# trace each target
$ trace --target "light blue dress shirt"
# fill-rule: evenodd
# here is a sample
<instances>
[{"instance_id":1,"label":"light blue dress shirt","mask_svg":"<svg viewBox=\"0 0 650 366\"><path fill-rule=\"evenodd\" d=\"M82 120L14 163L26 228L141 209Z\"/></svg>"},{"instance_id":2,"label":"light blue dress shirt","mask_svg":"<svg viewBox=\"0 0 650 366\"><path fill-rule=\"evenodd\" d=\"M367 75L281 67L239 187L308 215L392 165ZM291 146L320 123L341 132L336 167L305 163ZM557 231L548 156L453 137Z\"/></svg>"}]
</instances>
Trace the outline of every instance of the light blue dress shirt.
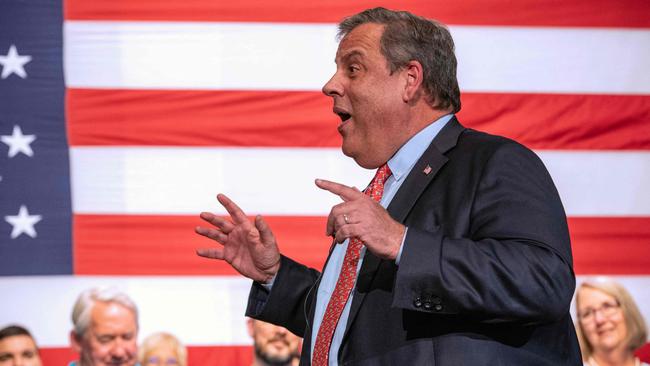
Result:
<instances>
[{"instance_id":1,"label":"light blue dress shirt","mask_svg":"<svg viewBox=\"0 0 650 366\"><path fill-rule=\"evenodd\" d=\"M400 148L397 153L387 162L392 174L385 183L383 196L379 204L386 208L416 163L435 137L454 115L445 115L429 125L419 132ZM317 293L317 300L311 337L311 352L312 358L317 335L328 304L337 282L347 248L349 239L340 244L335 246L323 274ZM343 337L349 315L353 291L344 308L334 333L329 353L329 365L337 365L337 356ZM358 264L357 273L361 267L366 248L364 245L360 252L361 258ZM403 242L395 262L399 263L403 247Z\"/></svg>"}]
</instances>

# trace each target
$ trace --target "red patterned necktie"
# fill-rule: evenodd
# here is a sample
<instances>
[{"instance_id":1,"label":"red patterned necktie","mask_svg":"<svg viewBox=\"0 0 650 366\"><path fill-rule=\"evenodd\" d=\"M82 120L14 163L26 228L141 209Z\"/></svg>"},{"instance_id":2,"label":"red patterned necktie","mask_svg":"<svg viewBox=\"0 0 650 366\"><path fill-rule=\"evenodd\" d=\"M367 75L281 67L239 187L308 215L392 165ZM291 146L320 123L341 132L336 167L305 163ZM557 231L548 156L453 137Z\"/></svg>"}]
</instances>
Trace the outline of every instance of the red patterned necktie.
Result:
<instances>
[{"instance_id":1,"label":"red patterned necktie","mask_svg":"<svg viewBox=\"0 0 650 366\"><path fill-rule=\"evenodd\" d=\"M348 300L355 281L362 243L359 239L353 238L349 241L340 273L337 282L326 309L322 322L318 331L312 361L312 366L328 366L329 352L333 335L342 312ZM392 173L386 163L379 168L370 184L364 193L377 202L380 202L384 189L384 184Z\"/></svg>"}]
</instances>

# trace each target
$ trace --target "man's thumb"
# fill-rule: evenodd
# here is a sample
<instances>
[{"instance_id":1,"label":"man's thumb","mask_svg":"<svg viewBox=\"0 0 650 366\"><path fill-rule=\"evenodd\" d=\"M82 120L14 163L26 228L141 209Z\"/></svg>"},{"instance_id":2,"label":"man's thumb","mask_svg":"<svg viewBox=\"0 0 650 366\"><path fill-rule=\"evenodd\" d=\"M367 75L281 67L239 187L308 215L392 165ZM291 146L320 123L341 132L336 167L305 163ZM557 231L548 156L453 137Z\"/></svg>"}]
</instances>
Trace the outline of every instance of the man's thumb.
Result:
<instances>
[{"instance_id":1,"label":"man's thumb","mask_svg":"<svg viewBox=\"0 0 650 366\"><path fill-rule=\"evenodd\" d=\"M262 243L267 244L274 242L275 239L272 232L270 228L261 215L257 215L255 218L255 225L259 232Z\"/></svg>"}]
</instances>

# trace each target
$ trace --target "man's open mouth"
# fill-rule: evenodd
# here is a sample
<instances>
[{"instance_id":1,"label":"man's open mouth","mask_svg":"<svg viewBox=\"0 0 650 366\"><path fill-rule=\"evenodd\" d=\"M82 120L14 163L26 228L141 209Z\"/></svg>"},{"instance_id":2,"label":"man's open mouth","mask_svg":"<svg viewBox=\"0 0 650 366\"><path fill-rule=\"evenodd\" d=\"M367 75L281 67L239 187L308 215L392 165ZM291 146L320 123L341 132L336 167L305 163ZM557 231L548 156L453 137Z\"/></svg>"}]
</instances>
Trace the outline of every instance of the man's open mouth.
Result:
<instances>
[{"instance_id":1,"label":"man's open mouth","mask_svg":"<svg viewBox=\"0 0 650 366\"><path fill-rule=\"evenodd\" d=\"M342 122L344 122L348 120L351 116L349 113L337 113L337 114L341 119Z\"/></svg>"},{"instance_id":2,"label":"man's open mouth","mask_svg":"<svg viewBox=\"0 0 650 366\"><path fill-rule=\"evenodd\" d=\"M344 122L351 118L351 114L346 111L342 109L336 108L334 108L334 112L337 116L338 115L342 122Z\"/></svg>"}]
</instances>

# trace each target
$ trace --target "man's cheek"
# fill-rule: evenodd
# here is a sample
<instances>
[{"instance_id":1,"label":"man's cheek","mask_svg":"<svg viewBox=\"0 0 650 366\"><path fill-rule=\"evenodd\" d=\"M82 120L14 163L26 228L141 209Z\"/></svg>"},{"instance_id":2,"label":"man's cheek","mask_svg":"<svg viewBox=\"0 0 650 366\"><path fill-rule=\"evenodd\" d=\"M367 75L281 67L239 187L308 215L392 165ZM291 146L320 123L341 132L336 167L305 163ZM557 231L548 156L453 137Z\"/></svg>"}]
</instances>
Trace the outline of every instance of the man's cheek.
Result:
<instances>
[{"instance_id":1,"label":"man's cheek","mask_svg":"<svg viewBox=\"0 0 650 366\"><path fill-rule=\"evenodd\" d=\"M99 345L94 348L93 356L93 360L98 366L100 362L105 362L110 360L110 347L105 345Z\"/></svg>"},{"instance_id":2,"label":"man's cheek","mask_svg":"<svg viewBox=\"0 0 650 366\"><path fill-rule=\"evenodd\" d=\"M137 345L134 341L127 349L128 355L131 357L135 357L136 353Z\"/></svg>"}]
</instances>

